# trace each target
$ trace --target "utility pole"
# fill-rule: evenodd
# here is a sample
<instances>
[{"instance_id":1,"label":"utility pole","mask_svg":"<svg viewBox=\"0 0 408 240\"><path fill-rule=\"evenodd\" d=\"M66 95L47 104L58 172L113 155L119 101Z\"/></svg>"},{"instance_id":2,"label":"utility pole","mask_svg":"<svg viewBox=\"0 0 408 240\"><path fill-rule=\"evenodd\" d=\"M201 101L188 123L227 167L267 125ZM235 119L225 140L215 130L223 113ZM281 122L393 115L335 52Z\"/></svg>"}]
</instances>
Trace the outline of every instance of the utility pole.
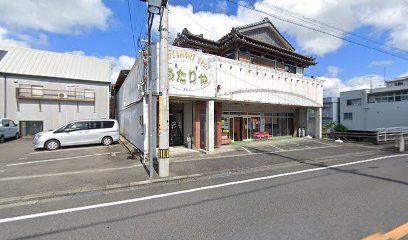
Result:
<instances>
[{"instance_id":1,"label":"utility pole","mask_svg":"<svg viewBox=\"0 0 408 240\"><path fill-rule=\"evenodd\" d=\"M159 162L159 177L167 177L169 174L169 102L168 91L169 87L168 74L168 10L166 2L162 9L162 15L160 27L160 46L159 57L160 61L159 66L160 79L159 86L159 152L158 156Z\"/></svg>"},{"instance_id":2,"label":"utility pole","mask_svg":"<svg viewBox=\"0 0 408 240\"><path fill-rule=\"evenodd\" d=\"M151 30L153 22L154 15L151 13L147 13L149 14L148 21L148 148L149 170L149 177L153 179L154 173L154 151L156 150L156 146L153 146L154 141L153 140L153 124L154 126L153 115L153 104L152 83L153 79L152 75L152 57L151 34Z\"/></svg>"}]
</instances>

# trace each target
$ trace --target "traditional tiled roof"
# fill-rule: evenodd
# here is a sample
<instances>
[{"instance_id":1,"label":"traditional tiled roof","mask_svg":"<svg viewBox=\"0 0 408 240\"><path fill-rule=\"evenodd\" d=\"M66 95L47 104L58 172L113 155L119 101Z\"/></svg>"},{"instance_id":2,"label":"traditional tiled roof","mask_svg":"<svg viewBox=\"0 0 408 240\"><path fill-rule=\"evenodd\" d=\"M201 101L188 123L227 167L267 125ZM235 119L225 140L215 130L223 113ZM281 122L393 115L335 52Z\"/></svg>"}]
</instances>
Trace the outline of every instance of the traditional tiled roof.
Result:
<instances>
[{"instance_id":1,"label":"traditional tiled roof","mask_svg":"<svg viewBox=\"0 0 408 240\"><path fill-rule=\"evenodd\" d=\"M215 54L220 54L229 49L230 46L235 43L242 45L246 45L267 51L291 59L296 62L300 62L308 66L315 65L315 58L303 55L295 52L293 47L279 32L274 25L270 22L268 18L262 19L262 21L238 27L232 28L230 32L216 41L204 38L202 34L194 34L184 28L182 32L178 34L176 39L174 41L172 45L184 47L188 46L191 47L203 48L210 53ZM246 35L243 30L261 25L264 24L268 24L272 27L273 31L277 33L279 39L286 47L279 46L264 42L258 40Z\"/></svg>"}]
</instances>

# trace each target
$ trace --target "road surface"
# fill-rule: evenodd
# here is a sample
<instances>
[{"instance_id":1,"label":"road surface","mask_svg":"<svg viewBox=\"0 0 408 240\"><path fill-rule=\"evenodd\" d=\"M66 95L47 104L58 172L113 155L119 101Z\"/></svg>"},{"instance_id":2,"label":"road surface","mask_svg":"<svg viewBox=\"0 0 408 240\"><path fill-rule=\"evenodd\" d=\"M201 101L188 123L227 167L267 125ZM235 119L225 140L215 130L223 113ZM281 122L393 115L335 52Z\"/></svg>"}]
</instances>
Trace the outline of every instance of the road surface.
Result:
<instances>
[{"instance_id":1,"label":"road surface","mask_svg":"<svg viewBox=\"0 0 408 240\"><path fill-rule=\"evenodd\" d=\"M327 164L311 163L288 167L235 175L223 174L196 180L158 184L136 188L132 190L106 194L101 192L90 193L75 198L16 206L4 207L0 209L0 239L190 239L357 239L361 239L376 233L385 233L397 228L404 230L402 225L408 222L408 155L387 154L392 156L382 156L352 160L338 159Z\"/></svg>"}]
</instances>

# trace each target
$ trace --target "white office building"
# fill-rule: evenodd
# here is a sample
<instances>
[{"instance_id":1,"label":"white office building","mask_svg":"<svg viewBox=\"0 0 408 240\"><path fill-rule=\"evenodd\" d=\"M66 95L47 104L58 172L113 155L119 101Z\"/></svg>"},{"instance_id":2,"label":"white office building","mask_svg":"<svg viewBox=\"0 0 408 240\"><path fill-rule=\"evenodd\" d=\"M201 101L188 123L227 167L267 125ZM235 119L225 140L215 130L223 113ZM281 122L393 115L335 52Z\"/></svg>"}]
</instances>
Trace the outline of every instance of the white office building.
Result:
<instances>
[{"instance_id":1,"label":"white office building","mask_svg":"<svg viewBox=\"0 0 408 240\"><path fill-rule=\"evenodd\" d=\"M404 77L386 81L386 87L371 89L366 89L343 92L340 93L340 98L341 124L345 125L349 130L366 131L376 131L377 128L398 127L404 127L408 126L408 77Z\"/></svg>"}]
</instances>

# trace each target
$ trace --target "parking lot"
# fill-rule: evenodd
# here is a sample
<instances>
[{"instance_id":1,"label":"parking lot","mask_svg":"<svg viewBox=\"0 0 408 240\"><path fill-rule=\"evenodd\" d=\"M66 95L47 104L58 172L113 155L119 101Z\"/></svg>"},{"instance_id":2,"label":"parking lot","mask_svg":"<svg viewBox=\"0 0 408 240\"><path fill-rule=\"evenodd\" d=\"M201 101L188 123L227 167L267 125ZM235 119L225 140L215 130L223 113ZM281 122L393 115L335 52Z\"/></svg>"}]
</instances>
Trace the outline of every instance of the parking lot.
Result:
<instances>
[{"instance_id":1,"label":"parking lot","mask_svg":"<svg viewBox=\"0 0 408 240\"><path fill-rule=\"evenodd\" d=\"M55 151L38 150L34 150L32 146L31 139L19 139L6 142L0 145L0 192L2 197L14 197L53 191L62 191L71 189L99 187L126 182L130 179L136 178L139 173L144 176L146 175L142 165L137 161L131 158L126 148L120 144L116 144L109 146L103 146L97 145L63 148Z\"/></svg>"}]
</instances>

